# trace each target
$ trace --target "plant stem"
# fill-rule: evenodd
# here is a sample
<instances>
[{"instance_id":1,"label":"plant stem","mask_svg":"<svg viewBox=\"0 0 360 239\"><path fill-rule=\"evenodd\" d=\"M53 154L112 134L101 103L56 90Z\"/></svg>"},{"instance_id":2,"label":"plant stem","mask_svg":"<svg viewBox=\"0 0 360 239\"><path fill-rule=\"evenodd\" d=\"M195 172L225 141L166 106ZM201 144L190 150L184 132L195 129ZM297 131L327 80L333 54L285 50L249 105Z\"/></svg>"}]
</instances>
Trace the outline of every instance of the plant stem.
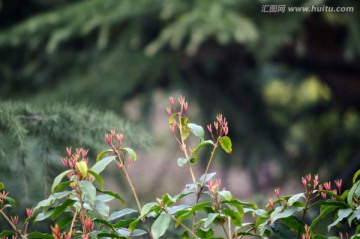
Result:
<instances>
[{"instance_id":1,"label":"plant stem","mask_svg":"<svg viewBox=\"0 0 360 239\"><path fill-rule=\"evenodd\" d=\"M127 171L123 162L121 162L122 166L122 168L121 169L125 176L130 187L136 202L137 206L139 210L139 212L141 215L142 207L138 198L135 187L134 187L130 177ZM153 238L153 236L149 227L146 221L145 217L143 217L141 218L146 227L149 234L150 238ZM116 151L115 151L120 161L121 161L121 157L120 152Z\"/></svg>"},{"instance_id":2,"label":"plant stem","mask_svg":"<svg viewBox=\"0 0 360 239\"><path fill-rule=\"evenodd\" d=\"M20 236L21 239L22 237L22 236L18 229L16 227L9 218L3 211L4 210L0 209L0 213L10 225L14 231L15 231L18 236Z\"/></svg>"},{"instance_id":3,"label":"plant stem","mask_svg":"<svg viewBox=\"0 0 360 239\"><path fill-rule=\"evenodd\" d=\"M181 141L181 148L184 153L184 154L187 160L188 158L189 160L189 157L186 146L185 140L183 136L183 134L182 127L183 127L181 118L180 116L179 123L179 129ZM191 163L189 161L189 168L192 179L194 184L196 183L195 175L194 174Z\"/></svg>"},{"instance_id":4,"label":"plant stem","mask_svg":"<svg viewBox=\"0 0 360 239\"><path fill-rule=\"evenodd\" d=\"M217 141L214 145L213 149L211 153L210 158L207 165L204 175L204 177L201 184L201 190L204 187L206 179L211 163L214 156L214 154L218 146L218 142Z\"/></svg>"},{"instance_id":5,"label":"plant stem","mask_svg":"<svg viewBox=\"0 0 360 239\"><path fill-rule=\"evenodd\" d=\"M72 220L70 228L68 233L68 237L71 238L72 233L72 229L74 225L76 218L77 214L77 210L75 210L74 216Z\"/></svg>"}]
</instances>

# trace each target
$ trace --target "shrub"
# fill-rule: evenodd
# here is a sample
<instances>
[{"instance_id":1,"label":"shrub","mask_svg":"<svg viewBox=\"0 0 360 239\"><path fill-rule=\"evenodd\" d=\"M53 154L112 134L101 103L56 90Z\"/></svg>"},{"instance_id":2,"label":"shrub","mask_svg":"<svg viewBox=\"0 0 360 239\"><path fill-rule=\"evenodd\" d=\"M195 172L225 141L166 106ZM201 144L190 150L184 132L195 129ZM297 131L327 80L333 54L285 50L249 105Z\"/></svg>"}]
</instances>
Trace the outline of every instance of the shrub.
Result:
<instances>
[{"instance_id":1,"label":"shrub","mask_svg":"<svg viewBox=\"0 0 360 239\"><path fill-rule=\"evenodd\" d=\"M98 154L95 165L89 167L88 150L66 148L66 157L62 159L65 170L54 179L49 197L41 201L32 209L26 209L26 216L23 225L19 225L19 216L8 216L8 208L17 206L15 200L9 197L9 192L5 190L3 183L0 183L0 214L10 226L12 230L0 231L0 238L52 238L57 239L84 238L127 238L146 237L157 239L165 235L166 231L171 228L177 232L180 238L238 238L249 237L266 238L276 236L280 238L301 238L305 239L316 238L360 238L360 209L359 205L360 193L359 181L360 170L354 175L352 188L346 190L342 190L342 180L335 180L333 184L330 182L320 183L318 175L307 174L301 180L305 191L294 195L282 196L279 187L274 190L276 198L269 200L264 209L252 202L245 202L234 197L230 191L221 189L221 180L216 178L216 172L209 172L216 150L221 149L230 154L232 150L232 142L228 135L229 127L226 118L218 114L214 123L206 126L211 138L206 141L204 128L191 122L187 116L188 104L183 97L179 97L177 105L174 98L170 98L170 105L167 109L170 128L183 156L177 159L178 166L190 168L191 183L187 184L182 192L176 195L165 194L154 201L141 205L128 170L129 165L138 158L133 149L124 146L124 136L112 130L104 137L110 148ZM110 213L109 201L115 200L124 205L125 201L119 194L104 189L104 181L100 174L105 168L114 163L125 178L133 194L137 208L124 208ZM209 149L210 153L204 174L198 179L194 172L199 151ZM29 222L40 222L50 218L53 222L50 232L28 232ZM197 137L200 142L193 148L188 145L190 135ZM323 227L324 223L328 223L326 235L318 232L318 227ZM334 229L346 224L343 231L334 236ZM191 197L194 203L188 204L182 203L184 197ZM309 211L317 215L310 216Z\"/></svg>"}]
</instances>

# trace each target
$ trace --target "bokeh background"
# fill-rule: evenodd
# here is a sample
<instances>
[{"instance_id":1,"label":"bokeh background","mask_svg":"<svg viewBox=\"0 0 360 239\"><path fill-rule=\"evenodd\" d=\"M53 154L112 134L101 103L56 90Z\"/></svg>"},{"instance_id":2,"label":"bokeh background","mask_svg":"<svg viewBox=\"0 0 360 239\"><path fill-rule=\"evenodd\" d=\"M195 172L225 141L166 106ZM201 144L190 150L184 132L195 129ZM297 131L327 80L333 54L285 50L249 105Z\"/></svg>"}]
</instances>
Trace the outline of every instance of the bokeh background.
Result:
<instances>
[{"instance_id":1,"label":"bokeh background","mask_svg":"<svg viewBox=\"0 0 360 239\"><path fill-rule=\"evenodd\" d=\"M139 155L137 161L131 165L130 171L143 201L152 200L166 192L177 194L191 181L187 168L178 167L176 161L181 155L169 129L165 108L170 96L184 95L189 102L192 121L204 125L211 123L217 113L223 113L228 119L234 151L230 156L218 153L211 171L217 171L223 185L241 199L253 199L259 195L265 198L272 193L273 188L279 186L284 194L301 189L300 178L307 173L320 173L320 181L342 178L346 186L360 164L360 2L356 0L273 0L26 0L1 0L0 5L0 179L22 206L30 207L48 194L53 177L63 170L60 160L67 146L90 148L90 155L94 158L97 152L107 148L104 142L104 133L113 128L125 134L125 142L136 149ZM265 5L354 7L354 11L345 13L325 12L284 12L272 13L260 12ZM106 170L107 188L121 192L131 205L131 196L114 164L114 169ZM196 173L199 178L207 159L205 154L198 164Z\"/></svg>"}]
</instances>

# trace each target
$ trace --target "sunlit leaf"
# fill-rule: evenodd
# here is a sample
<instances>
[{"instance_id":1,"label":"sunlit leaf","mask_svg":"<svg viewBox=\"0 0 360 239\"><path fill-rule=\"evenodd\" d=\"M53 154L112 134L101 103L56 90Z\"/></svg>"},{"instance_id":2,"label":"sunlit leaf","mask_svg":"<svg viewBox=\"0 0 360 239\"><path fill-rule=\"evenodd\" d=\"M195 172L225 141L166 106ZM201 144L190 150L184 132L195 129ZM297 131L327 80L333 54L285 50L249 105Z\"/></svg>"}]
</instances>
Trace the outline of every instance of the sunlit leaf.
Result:
<instances>
[{"instance_id":1,"label":"sunlit leaf","mask_svg":"<svg viewBox=\"0 0 360 239\"><path fill-rule=\"evenodd\" d=\"M228 136L224 136L220 138L219 141L221 146L224 150L225 152L230 154L231 152L232 154L232 144L231 140Z\"/></svg>"},{"instance_id":2,"label":"sunlit leaf","mask_svg":"<svg viewBox=\"0 0 360 239\"><path fill-rule=\"evenodd\" d=\"M80 172L83 178L86 178L87 176L88 170L87 163L83 161L79 161L81 162L76 162L76 165Z\"/></svg>"}]
</instances>

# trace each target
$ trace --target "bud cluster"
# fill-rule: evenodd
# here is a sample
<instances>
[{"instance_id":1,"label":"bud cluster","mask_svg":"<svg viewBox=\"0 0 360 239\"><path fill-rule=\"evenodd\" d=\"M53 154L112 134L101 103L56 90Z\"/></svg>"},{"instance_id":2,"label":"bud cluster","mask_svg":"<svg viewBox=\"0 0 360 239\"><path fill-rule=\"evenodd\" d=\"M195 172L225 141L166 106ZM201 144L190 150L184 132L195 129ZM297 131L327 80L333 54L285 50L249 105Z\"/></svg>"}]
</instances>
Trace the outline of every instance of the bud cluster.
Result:
<instances>
[{"instance_id":1,"label":"bud cluster","mask_svg":"<svg viewBox=\"0 0 360 239\"><path fill-rule=\"evenodd\" d=\"M225 117L224 118L222 114L218 114L216 117L217 121L214 121L213 125L210 124L206 126L211 135L213 140L213 142L215 142L220 138L223 136L229 135L228 134L229 130L228 126L228 122ZM217 136L216 138L214 135L215 133ZM213 130L213 126L214 128L216 130Z\"/></svg>"},{"instance_id":2,"label":"bud cluster","mask_svg":"<svg viewBox=\"0 0 360 239\"><path fill-rule=\"evenodd\" d=\"M86 174L88 175L84 176L79 168L80 162L84 162L82 164L88 165L89 160L87 156L89 150L88 149L86 150L82 148L76 148L75 152L72 152L71 146L66 148L67 157L66 157L61 160L63 165L68 169L71 169L75 171L70 173L66 176L70 179L71 179L71 177L75 175L77 176L79 180L84 179L86 179L93 180L93 176L90 174Z\"/></svg>"}]
</instances>

